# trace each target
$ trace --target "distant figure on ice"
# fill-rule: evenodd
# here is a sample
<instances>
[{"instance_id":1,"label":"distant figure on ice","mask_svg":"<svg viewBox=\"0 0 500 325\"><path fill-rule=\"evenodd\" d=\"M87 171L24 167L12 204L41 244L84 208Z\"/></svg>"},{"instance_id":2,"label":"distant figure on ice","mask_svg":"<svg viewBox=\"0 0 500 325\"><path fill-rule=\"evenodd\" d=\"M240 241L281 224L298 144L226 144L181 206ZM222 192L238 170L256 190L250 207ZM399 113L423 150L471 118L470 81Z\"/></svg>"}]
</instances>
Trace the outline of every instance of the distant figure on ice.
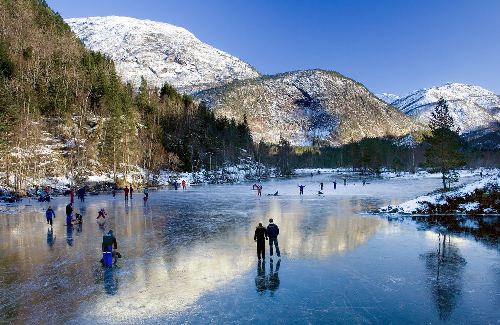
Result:
<instances>
[{"instance_id":1,"label":"distant figure on ice","mask_svg":"<svg viewBox=\"0 0 500 325\"><path fill-rule=\"evenodd\" d=\"M278 240L277 238L279 234L279 230L278 226L274 223L272 218L269 219L269 224L267 227L267 234L269 238L270 255L272 258L273 254L273 243L276 249L276 254L279 258L280 256L280 252L278 244Z\"/></svg>"},{"instance_id":2,"label":"distant figure on ice","mask_svg":"<svg viewBox=\"0 0 500 325\"><path fill-rule=\"evenodd\" d=\"M262 185L258 185L257 188L257 195L260 197L262 194L262 189L263 189Z\"/></svg>"},{"instance_id":3,"label":"distant figure on ice","mask_svg":"<svg viewBox=\"0 0 500 325\"><path fill-rule=\"evenodd\" d=\"M260 222L256 228L254 236L254 240L257 244L257 256L259 260L264 259L265 259L265 242L268 238L267 230L262 225Z\"/></svg>"},{"instance_id":4,"label":"distant figure on ice","mask_svg":"<svg viewBox=\"0 0 500 325\"><path fill-rule=\"evenodd\" d=\"M334 190L336 190L337 183L338 182L334 181L333 180Z\"/></svg>"},{"instance_id":5,"label":"distant figure on ice","mask_svg":"<svg viewBox=\"0 0 500 325\"><path fill-rule=\"evenodd\" d=\"M47 224L49 224L52 228L53 222L53 218L55 218L55 213L53 209L49 206L45 214L46 214Z\"/></svg>"},{"instance_id":6,"label":"distant figure on ice","mask_svg":"<svg viewBox=\"0 0 500 325\"><path fill-rule=\"evenodd\" d=\"M323 191L324 184L322 181L320 184L320 190Z\"/></svg>"},{"instance_id":7,"label":"distant figure on ice","mask_svg":"<svg viewBox=\"0 0 500 325\"><path fill-rule=\"evenodd\" d=\"M345 186L346 186L346 182L347 182L346 178L343 179L344 185Z\"/></svg>"},{"instance_id":8,"label":"distant figure on ice","mask_svg":"<svg viewBox=\"0 0 500 325\"><path fill-rule=\"evenodd\" d=\"M483 171L481 169L480 174L481 179L483 176Z\"/></svg>"},{"instance_id":9,"label":"distant figure on ice","mask_svg":"<svg viewBox=\"0 0 500 325\"><path fill-rule=\"evenodd\" d=\"M126 186L124 188L124 197L125 201L128 201L129 188Z\"/></svg>"},{"instance_id":10,"label":"distant figure on ice","mask_svg":"<svg viewBox=\"0 0 500 325\"><path fill-rule=\"evenodd\" d=\"M74 203L74 194L75 196L74 190L75 189L71 188L69 194L70 198L70 202L73 203Z\"/></svg>"},{"instance_id":11,"label":"distant figure on ice","mask_svg":"<svg viewBox=\"0 0 500 325\"><path fill-rule=\"evenodd\" d=\"M85 198L85 187L81 187L78 191L78 197L80 200L80 202L84 202Z\"/></svg>"},{"instance_id":12,"label":"distant figure on ice","mask_svg":"<svg viewBox=\"0 0 500 325\"><path fill-rule=\"evenodd\" d=\"M83 218L81 214L80 213L76 213L75 216L73 223L77 225L82 225L83 223Z\"/></svg>"},{"instance_id":13,"label":"distant figure on ice","mask_svg":"<svg viewBox=\"0 0 500 325\"><path fill-rule=\"evenodd\" d=\"M66 224L67 226L71 226L72 224L72 216L73 210L72 203L69 203L66 207Z\"/></svg>"},{"instance_id":14,"label":"distant figure on ice","mask_svg":"<svg viewBox=\"0 0 500 325\"><path fill-rule=\"evenodd\" d=\"M149 190L146 186L143 191L144 195L144 202L146 203L149 197Z\"/></svg>"},{"instance_id":15,"label":"distant figure on ice","mask_svg":"<svg viewBox=\"0 0 500 325\"><path fill-rule=\"evenodd\" d=\"M304 185L298 185L299 189L299 194L302 195L303 195L303 191L306 186Z\"/></svg>"},{"instance_id":16,"label":"distant figure on ice","mask_svg":"<svg viewBox=\"0 0 500 325\"><path fill-rule=\"evenodd\" d=\"M178 188L178 184L176 180L175 180L173 184L174 188L174 190L177 190Z\"/></svg>"},{"instance_id":17,"label":"distant figure on ice","mask_svg":"<svg viewBox=\"0 0 500 325\"><path fill-rule=\"evenodd\" d=\"M112 196L114 199L116 195L116 191L114 187L112 190Z\"/></svg>"},{"instance_id":18,"label":"distant figure on ice","mask_svg":"<svg viewBox=\"0 0 500 325\"><path fill-rule=\"evenodd\" d=\"M186 181L184 180L182 180L181 185L182 185L182 189L185 190L186 190L187 186Z\"/></svg>"},{"instance_id":19,"label":"distant figure on ice","mask_svg":"<svg viewBox=\"0 0 500 325\"><path fill-rule=\"evenodd\" d=\"M96 219L96 220L99 225L99 226L103 226L106 220L105 221L106 217L107 214L104 208L103 208L99 210L98 215Z\"/></svg>"},{"instance_id":20,"label":"distant figure on ice","mask_svg":"<svg viewBox=\"0 0 500 325\"><path fill-rule=\"evenodd\" d=\"M362 184L364 187L366 183L366 180L363 179Z\"/></svg>"},{"instance_id":21,"label":"distant figure on ice","mask_svg":"<svg viewBox=\"0 0 500 325\"><path fill-rule=\"evenodd\" d=\"M129 188L130 195L130 199L134 198L133 197L133 192L134 190L131 184L130 185L130 190Z\"/></svg>"}]
</instances>

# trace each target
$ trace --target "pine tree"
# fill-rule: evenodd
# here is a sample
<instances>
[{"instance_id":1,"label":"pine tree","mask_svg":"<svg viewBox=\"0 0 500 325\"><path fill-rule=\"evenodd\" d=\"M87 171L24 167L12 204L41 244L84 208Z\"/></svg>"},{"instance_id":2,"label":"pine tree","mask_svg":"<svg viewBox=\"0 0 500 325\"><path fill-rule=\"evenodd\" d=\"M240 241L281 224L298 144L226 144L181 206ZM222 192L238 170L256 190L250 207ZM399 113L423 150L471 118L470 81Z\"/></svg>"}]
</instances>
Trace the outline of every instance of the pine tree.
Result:
<instances>
[{"instance_id":1,"label":"pine tree","mask_svg":"<svg viewBox=\"0 0 500 325\"><path fill-rule=\"evenodd\" d=\"M429 146L425 153L427 165L440 171L442 175L442 179L443 189L446 191L447 185L446 179L457 181L456 174L452 171L456 168L465 165L464 157L460 150L461 148L461 141L457 131L453 129L454 122L452 117L450 116L448 106L444 99L440 99L430 119L429 126L431 129L431 135L424 137Z\"/></svg>"}]
</instances>

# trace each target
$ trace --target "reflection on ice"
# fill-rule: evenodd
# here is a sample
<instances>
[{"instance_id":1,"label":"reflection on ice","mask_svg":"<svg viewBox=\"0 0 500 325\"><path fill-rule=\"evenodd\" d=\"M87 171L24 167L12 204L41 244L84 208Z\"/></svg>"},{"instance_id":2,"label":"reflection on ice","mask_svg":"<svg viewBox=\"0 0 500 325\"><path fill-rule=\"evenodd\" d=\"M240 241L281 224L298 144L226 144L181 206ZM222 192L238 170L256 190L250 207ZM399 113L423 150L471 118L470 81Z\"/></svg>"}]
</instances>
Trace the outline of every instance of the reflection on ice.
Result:
<instances>
[{"instance_id":1,"label":"reflection on ice","mask_svg":"<svg viewBox=\"0 0 500 325\"><path fill-rule=\"evenodd\" d=\"M431 291L440 319L444 320L448 320L457 304L457 300L460 298L463 284L463 271L464 267L467 263L465 259L461 256L458 247L452 243L450 236L438 234L437 249L436 249L420 256L424 260L429 276L429 284Z\"/></svg>"},{"instance_id":2,"label":"reflection on ice","mask_svg":"<svg viewBox=\"0 0 500 325\"><path fill-rule=\"evenodd\" d=\"M364 187L338 187L335 193L327 184L324 196L311 195L297 196L296 180L270 182L264 186L278 189L281 196L257 198L247 185L198 187L185 191L169 191L151 192L146 207L141 200L131 200L127 203L118 197L104 196L91 197L84 203L75 203L75 210L84 216L84 227L71 229L64 226L64 197L50 203L57 208L54 228L47 227L44 217L45 205L37 203L23 215L1 216L0 221L0 322L35 323L117 323L158 322L165 319L175 322L201 322L218 321L216 313L223 313L226 323L243 319L252 322L272 321L275 314L280 314L283 322L330 321L343 320L384 322L384 315L396 315L399 309L387 293L395 294L409 286L406 282L411 278L412 292L426 294L430 291L437 308L429 314L425 299L412 300L402 293L398 298L404 306L419 301L424 307L418 310L422 316L419 321L446 319L454 320L468 290L463 280L470 265L470 249L475 246L478 262L491 264L498 255L489 260L483 258L488 254L466 239L434 247L438 237L417 233L414 228L355 213L425 193L435 186L432 180L422 180L411 186L403 182L404 193L375 181ZM279 240L282 258L257 262L253 234L258 221L266 224L270 217L280 228ZM102 233L113 229L122 257L115 268L105 269L99 264ZM103 230L96 224L95 218L102 207L109 213ZM196 318L208 303L213 319ZM233 294L238 300L235 308L227 298ZM497 290L488 282L489 295L495 296ZM250 315L239 309L251 304ZM397 285L386 281L387 277L400 280ZM486 304L483 311L488 315L491 306ZM458 256L464 256L469 263L463 264ZM428 253L430 238L434 248ZM310 189L318 185L307 183Z\"/></svg>"}]
</instances>

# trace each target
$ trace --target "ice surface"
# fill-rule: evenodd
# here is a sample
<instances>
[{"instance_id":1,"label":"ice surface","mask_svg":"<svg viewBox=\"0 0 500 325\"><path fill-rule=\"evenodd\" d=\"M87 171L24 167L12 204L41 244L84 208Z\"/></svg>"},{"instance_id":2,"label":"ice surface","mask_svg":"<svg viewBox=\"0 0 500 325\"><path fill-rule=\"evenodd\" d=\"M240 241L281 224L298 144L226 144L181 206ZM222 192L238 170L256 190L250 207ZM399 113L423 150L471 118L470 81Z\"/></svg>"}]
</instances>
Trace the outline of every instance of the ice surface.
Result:
<instances>
[{"instance_id":1,"label":"ice surface","mask_svg":"<svg viewBox=\"0 0 500 325\"><path fill-rule=\"evenodd\" d=\"M197 186L186 190L150 191L150 201L144 206L141 193L136 191L132 200L125 204L122 196L112 197L108 195L89 196L84 203L75 203L75 211L84 215L84 227L67 230L63 216L67 198L57 198L50 203L57 214L52 234L45 223L44 212L47 205L26 200L9 215L0 215L0 322L35 323L193 323L227 322L254 323L432 323L447 321L451 323L494 323L499 321L500 256L498 252L468 239L440 236L430 231L417 231L414 225L392 223L375 216L358 214L385 205L399 203L438 188L441 180L433 178L411 179L368 179L367 186L362 186L359 178L349 178L346 187L339 180L335 191L332 182L336 175L326 174L283 180L274 180L262 183L264 197L258 197L249 184ZM280 228L281 260L267 258L262 265L257 262L253 232L257 222L265 222L272 216ZM123 257L113 269L103 269L99 263L102 232L94 220L102 207L108 212L106 229L113 229L118 239L118 247ZM317 195L320 181L325 184L324 196ZM299 197L298 184L306 185L304 197ZM264 196L277 190L281 196Z\"/></svg>"}]
</instances>

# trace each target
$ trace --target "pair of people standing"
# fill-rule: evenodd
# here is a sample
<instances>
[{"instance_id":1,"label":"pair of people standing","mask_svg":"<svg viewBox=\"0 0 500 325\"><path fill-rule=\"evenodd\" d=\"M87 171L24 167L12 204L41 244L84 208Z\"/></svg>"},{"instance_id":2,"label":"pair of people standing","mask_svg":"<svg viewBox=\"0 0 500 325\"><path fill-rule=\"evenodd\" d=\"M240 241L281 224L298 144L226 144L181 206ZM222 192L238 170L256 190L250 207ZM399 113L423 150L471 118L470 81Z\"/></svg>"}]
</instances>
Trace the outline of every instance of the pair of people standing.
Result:
<instances>
[{"instance_id":1,"label":"pair of people standing","mask_svg":"<svg viewBox=\"0 0 500 325\"><path fill-rule=\"evenodd\" d=\"M131 184L130 183L130 187L125 186L124 189L124 195L125 201L128 201L129 197L129 192L130 194L130 199L132 199L134 189L133 188Z\"/></svg>"},{"instance_id":2,"label":"pair of people standing","mask_svg":"<svg viewBox=\"0 0 500 325\"><path fill-rule=\"evenodd\" d=\"M265 240L269 239L270 252L270 256L273 256L273 244L275 247L277 256L280 257L280 252L277 238L279 234L279 227L274 223L272 217L269 221L267 228L263 227L262 223L259 224L255 231L254 237L254 241L256 241L257 245L257 256L259 260L265 259Z\"/></svg>"}]
</instances>

